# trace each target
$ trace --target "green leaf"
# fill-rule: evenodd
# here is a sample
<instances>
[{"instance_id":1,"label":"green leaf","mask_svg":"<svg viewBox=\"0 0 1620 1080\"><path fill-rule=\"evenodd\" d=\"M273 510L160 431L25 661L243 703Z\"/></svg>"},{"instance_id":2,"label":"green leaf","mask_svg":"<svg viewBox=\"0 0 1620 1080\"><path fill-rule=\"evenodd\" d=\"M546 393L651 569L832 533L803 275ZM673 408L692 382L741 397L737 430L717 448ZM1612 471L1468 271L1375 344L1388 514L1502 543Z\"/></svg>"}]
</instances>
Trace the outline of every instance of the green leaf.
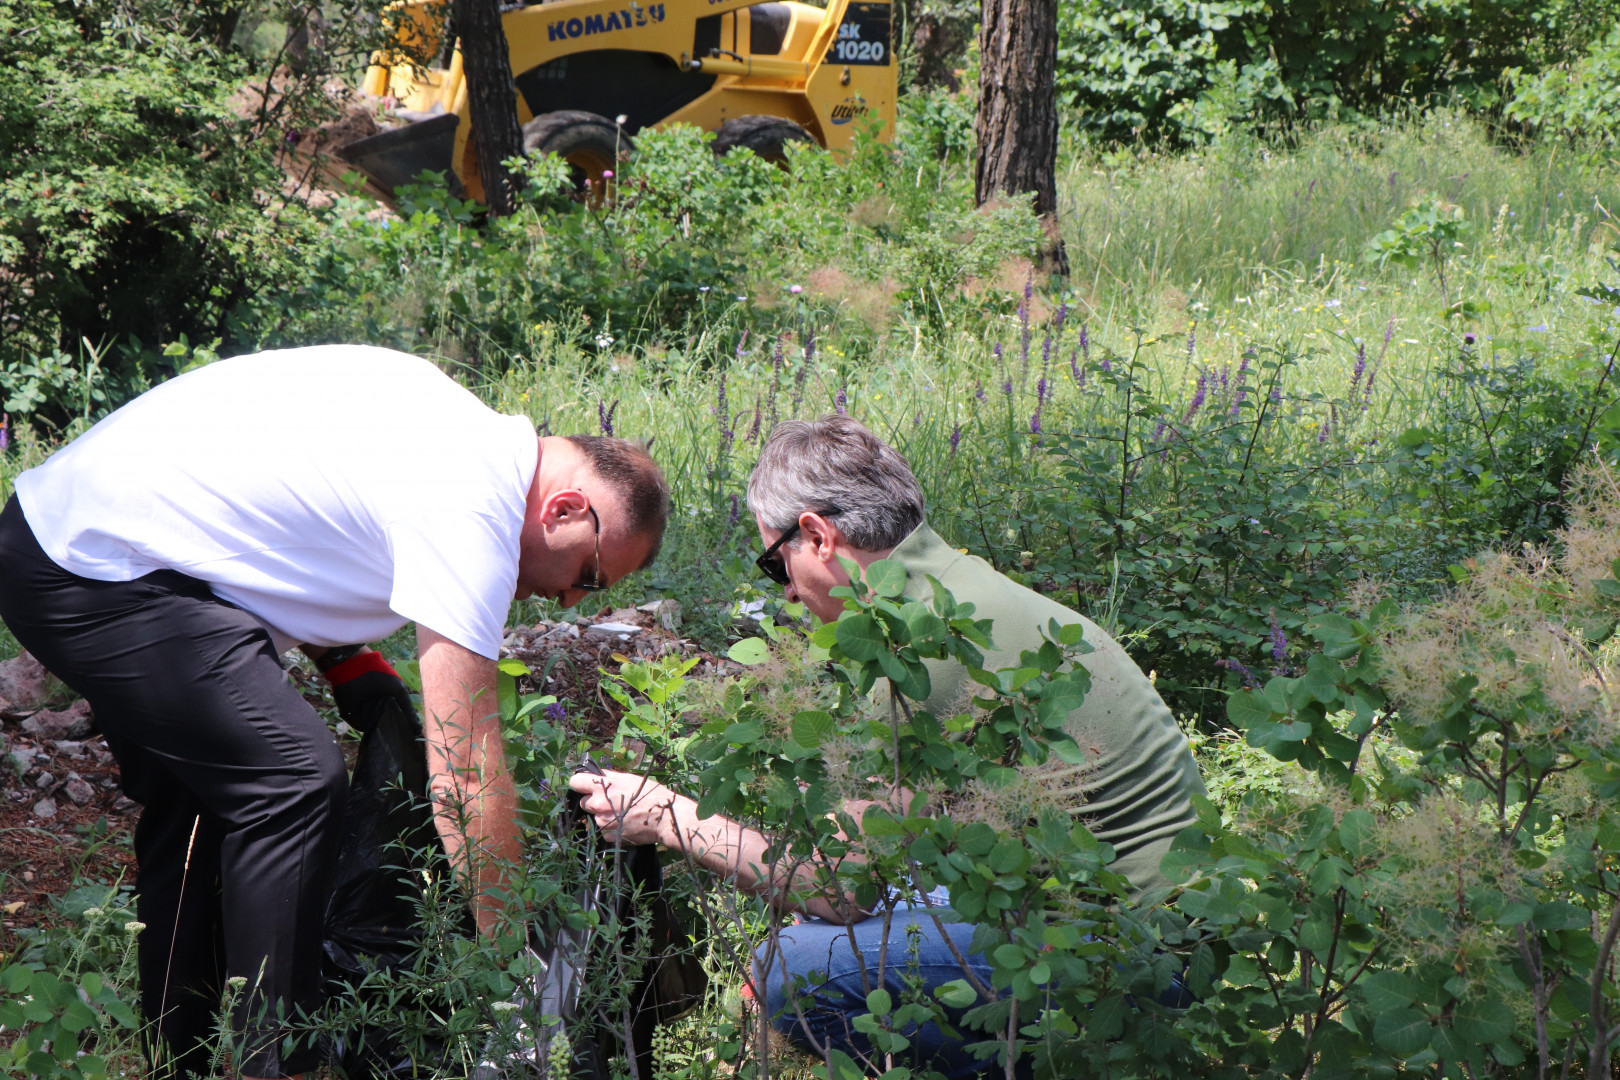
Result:
<instances>
[{"instance_id":1,"label":"green leaf","mask_svg":"<svg viewBox=\"0 0 1620 1080\"><path fill-rule=\"evenodd\" d=\"M1265 697L1251 691L1235 691L1228 699L1228 717L1239 730L1246 730L1252 725L1270 721L1272 714L1272 710Z\"/></svg>"},{"instance_id":2,"label":"green leaf","mask_svg":"<svg viewBox=\"0 0 1620 1080\"><path fill-rule=\"evenodd\" d=\"M879 596L890 598L901 596L905 588L907 577L905 566L900 561L893 559L885 559L873 563L865 569L865 579L870 589Z\"/></svg>"},{"instance_id":3,"label":"green leaf","mask_svg":"<svg viewBox=\"0 0 1620 1080\"><path fill-rule=\"evenodd\" d=\"M867 613L846 614L835 625L836 642L845 655L856 661L872 661L887 650L888 646L885 634L874 617Z\"/></svg>"},{"instance_id":4,"label":"green leaf","mask_svg":"<svg viewBox=\"0 0 1620 1080\"><path fill-rule=\"evenodd\" d=\"M880 987L870 992L866 998L866 1004L870 1013L879 1017L886 1016L892 1011L893 1005L891 996L887 990Z\"/></svg>"},{"instance_id":5,"label":"green leaf","mask_svg":"<svg viewBox=\"0 0 1620 1080\"><path fill-rule=\"evenodd\" d=\"M757 741L764 733L763 725L757 721L750 720L733 723L723 733L722 737L727 743L745 744Z\"/></svg>"},{"instance_id":6,"label":"green leaf","mask_svg":"<svg viewBox=\"0 0 1620 1080\"><path fill-rule=\"evenodd\" d=\"M730 659L737 663L747 666L757 665L768 661L770 654L768 643L759 637L750 637L737 642L730 647L727 654Z\"/></svg>"},{"instance_id":7,"label":"green leaf","mask_svg":"<svg viewBox=\"0 0 1620 1080\"><path fill-rule=\"evenodd\" d=\"M908 626L912 645L922 654L927 655L937 650L948 635L949 631L946 622L920 602L913 601L901 607L901 616Z\"/></svg>"},{"instance_id":8,"label":"green leaf","mask_svg":"<svg viewBox=\"0 0 1620 1080\"><path fill-rule=\"evenodd\" d=\"M1453 1014L1452 1023L1458 1034L1470 1042L1477 1044L1497 1043L1507 1038L1514 1030L1514 1016L1512 1010L1503 1002L1493 999L1466 1000L1458 1004Z\"/></svg>"},{"instance_id":9,"label":"green leaf","mask_svg":"<svg viewBox=\"0 0 1620 1080\"><path fill-rule=\"evenodd\" d=\"M833 717L824 712L808 710L799 713L794 716L791 723L791 737L795 743L808 749L818 748L836 729L836 723Z\"/></svg>"},{"instance_id":10,"label":"green leaf","mask_svg":"<svg viewBox=\"0 0 1620 1080\"><path fill-rule=\"evenodd\" d=\"M913 701L924 702L931 696L932 691L930 674L926 666L919 660L905 660L904 665L904 674L902 678L895 680L897 688L905 697Z\"/></svg>"},{"instance_id":11,"label":"green leaf","mask_svg":"<svg viewBox=\"0 0 1620 1080\"><path fill-rule=\"evenodd\" d=\"M1375 1022L1373 1035L1376 1042L1397 1056L1404 1058L1412 1057L1428 1047L1433 1028L1428 1018L1413 1008L1403 1007L1379 1014Z\"/></svg>"},{"instance_id":12,"label":"green leaf","mask_svg":"<svg viewBox=\"0 0 1620 1080\"><path fill-rule=\"evenodd\" d=\"M498 670L502 673L516 677L533 674L527 664L520 660L513 658L504 658L498 661Z\"/></svg>"},{"instance_id":13,"label":"green leaf","mask_svg":"<svg viewBox=\"0 0 1620 1080\"><path fill-rule=\"evenodd\" d=\"M1421 983L1409 976L1396 971L1376 971L1359 980L1355 985L1361 990L1369 1010L1375 1013L1382 1013L1412 1005L1422 993Z\"/></svg>"},{"instance_id":14,"label":"green leaf","mask_svg":"<svg viewBox=\"0 0 1620 1080\"><path fill-rule=\"evenodd\" d=\"M972 1006L978 999L977 993L965 979L954 979L935 987L932 994L949 1009L964 1010Z\"/></svg>"},{"instance_id":15,"label":"green leaf","mask_svg":"<svg viewBox=\"0 0 1620 1080\"><path fill-rule=\"evenodd\" d=\"M1372 814L1366 810L1357 808L1346 811L1341 820L1339 831L1340 840L1347 853L1354 857L1359 858L1372 854L1372 840L1376 822Z\"/></svg>"}]
</instances>

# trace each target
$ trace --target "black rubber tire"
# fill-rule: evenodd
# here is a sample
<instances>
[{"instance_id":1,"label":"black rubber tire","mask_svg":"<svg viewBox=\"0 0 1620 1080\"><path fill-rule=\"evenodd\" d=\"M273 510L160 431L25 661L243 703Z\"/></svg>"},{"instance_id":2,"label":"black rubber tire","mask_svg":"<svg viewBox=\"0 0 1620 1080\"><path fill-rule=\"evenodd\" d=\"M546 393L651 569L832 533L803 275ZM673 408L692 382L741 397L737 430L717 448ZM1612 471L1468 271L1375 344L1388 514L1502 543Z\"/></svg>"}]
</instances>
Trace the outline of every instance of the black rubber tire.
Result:
<instances>
[{"instance_id":1,"label":"black rubber tire","mask_svg":"<svg viewBox=\"0 0 1620 1080\"><path fill-rule=\"evenodd\" d=\"M746 115L726 120L717 131L713 146L715 154L724 154L735 148L747 148L763 159L785 166L787 161L785 146L790 142L816 142L808 131L793 121L773 115Z\"/></svg>"},{"instance_id":2,"label":"black rubber tire","mask_svg":"<svg viewBox=\"0 0 1620 1080\"><path fill-rule=\"evenodd\" d=\"M522 126L525 152L535 154L555 153L569 164L576 192L586 193L588 179L591 201L600 202L611 185L603 183L603 173L612 168L616 173L618 164L632 156L634 145L630 135L608 118L585 111L565 110L541 114Z\"/></svg>"}]
</instances>

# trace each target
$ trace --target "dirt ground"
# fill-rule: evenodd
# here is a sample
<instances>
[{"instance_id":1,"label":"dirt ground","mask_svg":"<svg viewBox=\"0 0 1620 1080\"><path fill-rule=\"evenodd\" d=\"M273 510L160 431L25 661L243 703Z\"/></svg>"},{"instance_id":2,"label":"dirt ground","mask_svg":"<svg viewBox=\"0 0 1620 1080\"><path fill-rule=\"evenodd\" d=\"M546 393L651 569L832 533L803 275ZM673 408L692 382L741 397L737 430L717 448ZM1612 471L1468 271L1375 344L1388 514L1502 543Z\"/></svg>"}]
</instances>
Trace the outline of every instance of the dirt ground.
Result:
<instances>
[{"instance_id":1,"label":"dirt ground","mask_svg":"<svg viewBox=\"0 0 1620 1080\"><path fill-rule=\"evenodd\" d=\"M134 883L133 831L140 807L120 793L118 767L99 734L53 740L23 727L39 709L0 708L0 938L0 957L18 947L17 929L49 925L55 916L52 900L82 883ZM535 674L519 679L519 692L556 694L570 721L596 742L605 743L614 736L622 708L601 689L601 668L616 669L615 655L641 660L671 653L701 658L692 677L711 676L740 670L733 662L708 654L680 633L678 607L668 601L638 609L603 610L575 623L544 623L509 628L502 654L525 662ZM330 696L319 679L296 667L289 673L308 701L336 723ZM351 764L357 742L345 740Z\"/></svg>"}]
</instances>

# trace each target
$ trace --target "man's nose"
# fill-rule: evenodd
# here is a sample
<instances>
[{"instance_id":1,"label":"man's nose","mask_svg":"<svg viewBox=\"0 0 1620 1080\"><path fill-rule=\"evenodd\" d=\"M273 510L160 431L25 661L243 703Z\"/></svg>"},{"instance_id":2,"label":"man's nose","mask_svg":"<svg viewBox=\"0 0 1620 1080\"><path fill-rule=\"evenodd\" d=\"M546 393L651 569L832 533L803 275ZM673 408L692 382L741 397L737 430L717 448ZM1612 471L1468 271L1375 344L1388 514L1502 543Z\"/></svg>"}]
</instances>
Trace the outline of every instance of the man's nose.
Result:
<instances>
[{"instance_id":1,"label":"man's nose","mask_svg":"<svg viewBox=\"0 0 1620 1080\"><path fill-rule=\"evenodd\" d=\"M796 587L790 579L789 583L784 587L785 595L785 599L790 603L797 603L801 601Z\"/></svg>"}]
</instances>

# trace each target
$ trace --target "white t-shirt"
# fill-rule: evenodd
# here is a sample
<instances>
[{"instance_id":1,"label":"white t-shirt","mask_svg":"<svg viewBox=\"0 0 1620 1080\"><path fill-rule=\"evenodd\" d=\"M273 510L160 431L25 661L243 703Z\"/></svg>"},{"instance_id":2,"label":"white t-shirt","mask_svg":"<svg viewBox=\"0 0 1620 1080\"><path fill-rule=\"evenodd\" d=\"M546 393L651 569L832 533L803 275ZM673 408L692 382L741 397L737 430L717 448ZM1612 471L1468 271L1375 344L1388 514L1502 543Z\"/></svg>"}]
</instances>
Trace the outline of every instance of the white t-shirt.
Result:
<instances>
[{"instance_id":1,"label":"white t-shirt","mask_svg":"<svg viewBox=\"0 0 1620 1080\"><path fill-rule=\"evenodd\" d=\"M480 655L496 658L516 584L525 499L537 467L537 435L527 419L494 412L426 360L375 347L338 345L261 353L220 361L165 382L117 410L15 483L22 511L45 552L60 566L86 579L125 581L164 568L210 583L214 594L250 612L267 627L280 651L302 642L325 646L376 641L414 620Z\"/></svg>"}]
</instances>

